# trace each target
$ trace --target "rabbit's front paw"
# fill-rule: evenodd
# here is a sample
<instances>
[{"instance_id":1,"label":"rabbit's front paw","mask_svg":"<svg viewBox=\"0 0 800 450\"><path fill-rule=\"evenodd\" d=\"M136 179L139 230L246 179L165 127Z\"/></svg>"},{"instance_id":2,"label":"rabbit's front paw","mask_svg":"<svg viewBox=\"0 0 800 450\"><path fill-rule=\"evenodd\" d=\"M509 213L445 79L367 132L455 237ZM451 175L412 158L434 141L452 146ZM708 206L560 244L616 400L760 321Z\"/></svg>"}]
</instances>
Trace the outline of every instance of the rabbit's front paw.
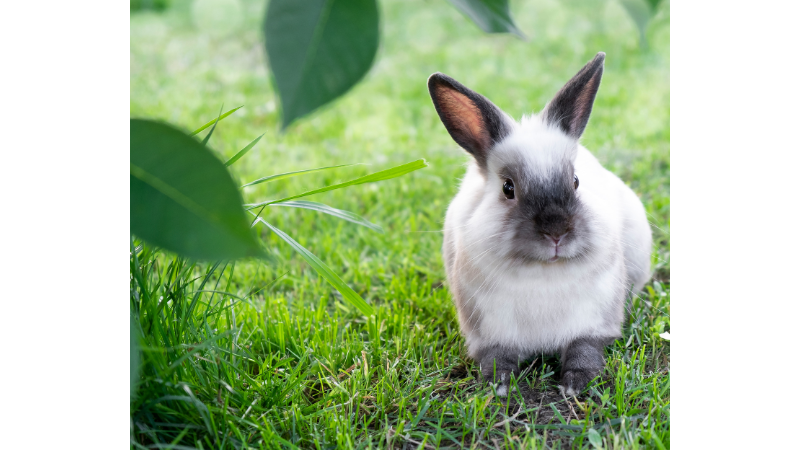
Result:
<instances>
[{"instance_id":1,"label":"rabbit's front paw","mask_svg":"<svg viewBox=\"0 0 800 450\"><path fill-rule=\"evenodd\" d=\"M510 391L510 383L512 374L519 374L519 368L516 355L505 352L500 349L492 348L485 352L485 354L481 359L480 369L482 377L486 382L491 383L495 386L496 394L501 397L506 397Z\"/></svg>"},{"instance_id":2,"label":"rabbit's front paw","mask_svg":"<svg viewBox=\"0 0 800 450\"><path fill-rule=\"evenodd\" d=\"M597 371L591 370L568 370L562 373L561 380L559 384L559 388L561 392L568 396L578 395L597 374Z\"/></svg>"},{"instance_id":3,"label":"rabbit's front paw","mask_svg":"<svg viewBox=\"0 0 800 450\"><path fill-rule=\"evenodd\" d=\"M588 384L595 377L601 372L604 366L603 350L604 344L614 338L585 337L574 340L565 350L562 354L562 364L561 381L559 387L563 394L571 396L579 394Z\"/></svg>"},{"instance_id":4,"label":"rabbit's front paw","mask_svg":"<svg viewBox=\"0 0 800 450\"><path fill-rule=\"evenodd\" d=\"M507 397L509 393L510 389L510 385L511 371L499 371L496 375L494 382L495 390L496 394L500 397Z\"/></svg>"}]
</instances>

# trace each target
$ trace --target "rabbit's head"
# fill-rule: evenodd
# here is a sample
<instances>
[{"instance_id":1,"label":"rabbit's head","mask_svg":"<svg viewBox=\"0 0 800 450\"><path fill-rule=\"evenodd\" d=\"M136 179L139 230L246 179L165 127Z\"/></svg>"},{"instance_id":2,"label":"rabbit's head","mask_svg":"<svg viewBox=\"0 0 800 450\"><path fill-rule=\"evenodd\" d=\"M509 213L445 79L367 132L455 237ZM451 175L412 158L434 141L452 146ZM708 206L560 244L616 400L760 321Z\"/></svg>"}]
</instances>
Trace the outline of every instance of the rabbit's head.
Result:
<instances>
[{"instance_id":1,"label":"rabbit's head","mask_svg":"<svg viewBox=\"0 0 800 450\"><path fill-rule=\"evenodd\" d=\"M455 141L475 158L477 171L483 184L468 186L474 193L475 197L468 224L458 224L466 228L468 239L467 245L485 238L484 247L499 255L516 260L554 263L580 257L593 246L592 217L595 211L586 204L590 194L582 192L591 186L589 173L586 185L581 184L581 175L575 166L579 139L587 124L602 75L605 54L601 52L572 78L556 95L540 114L516 122L487 99L444 74L436 73L428 79L428 87L436 109L447 130Z\"/></svg>"}]
</instances>

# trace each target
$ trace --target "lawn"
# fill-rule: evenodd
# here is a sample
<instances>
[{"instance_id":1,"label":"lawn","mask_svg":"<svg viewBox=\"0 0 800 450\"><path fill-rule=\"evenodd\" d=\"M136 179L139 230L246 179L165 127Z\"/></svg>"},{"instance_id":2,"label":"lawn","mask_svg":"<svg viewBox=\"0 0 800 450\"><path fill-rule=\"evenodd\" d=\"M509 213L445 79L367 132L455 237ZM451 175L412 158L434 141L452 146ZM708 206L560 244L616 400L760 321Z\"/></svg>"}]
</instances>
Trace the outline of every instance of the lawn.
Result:
<instances>
[{"instance_id":1,"label":"lawn","mask_svg":"<svg viewBox=\"0 0 800 450\"><path fill-rule=\"evenodd\" d=\"M324 193L308 199L358 214L384 228L384 234L312 211L276 206L264 211L263 217L314 253L378 311L368 319L350 305L284 242L263 226L258 229L272 259L213 264L193 263L138 244L132 262L131 306L144 331L142 373L131 401L132 446L139 448L601 448L670 448L669 342L659 336L670 328L669 198L670 142L669 73L669 3L662 3L647 32L647 46L640 45L636 26L617 1L511 1L512 13L527 42L508 35L486 35L444 0L381 1L381 43L376 62L364 80L345 96L280 132L279 104L268 75L261 27L266 1L241 1L237 27L201 28L189 2L174 1L167 11L131 13L131 116L162 119L189 131L216 117L221 107L245 106L218 124L208 144L224 161L264 132L254 149L230 168L240 185L270 174L341 164L363 164L244 188L246 203L279 198L425 157L429 167L396 179ZM621 339L606 349L606 370L580 397L567 399L558 394L559 359L544 354L530 363L518 381L516 394L506 399L496 398L466 354L445 279L441 253L443 216L464 172L467 156L450 138L436 115L425 86L428 75L440 70L483 94L515 118L541 109L554 93L599 50L607 54L603 81L582 143L640 195L652 222L654 278L631 303Z\"/></svg>"}]
</instances>

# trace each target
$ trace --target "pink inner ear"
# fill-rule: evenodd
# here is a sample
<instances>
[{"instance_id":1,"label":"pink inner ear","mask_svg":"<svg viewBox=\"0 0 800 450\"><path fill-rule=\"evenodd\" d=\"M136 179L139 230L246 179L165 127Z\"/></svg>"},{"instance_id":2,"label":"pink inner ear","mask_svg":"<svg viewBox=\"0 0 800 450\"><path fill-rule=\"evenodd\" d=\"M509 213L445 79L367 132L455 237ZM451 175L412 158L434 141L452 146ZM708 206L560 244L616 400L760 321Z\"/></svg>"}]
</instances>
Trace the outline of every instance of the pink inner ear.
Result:
<instances>
[{"instance_id":1,"label":"pink inner ear","mask_svg":"<svg viewBox=\"0 0 800 450\"><path fill-rule=\"evenodd\" d=\"M484 123L480 110L469 98L457 91L449 88L443 88L439 90L438 97L440 105L452 123L464 137L475 142L480 150L485 150L491 146L491 139Z\"/></svg>"}]
</instances>

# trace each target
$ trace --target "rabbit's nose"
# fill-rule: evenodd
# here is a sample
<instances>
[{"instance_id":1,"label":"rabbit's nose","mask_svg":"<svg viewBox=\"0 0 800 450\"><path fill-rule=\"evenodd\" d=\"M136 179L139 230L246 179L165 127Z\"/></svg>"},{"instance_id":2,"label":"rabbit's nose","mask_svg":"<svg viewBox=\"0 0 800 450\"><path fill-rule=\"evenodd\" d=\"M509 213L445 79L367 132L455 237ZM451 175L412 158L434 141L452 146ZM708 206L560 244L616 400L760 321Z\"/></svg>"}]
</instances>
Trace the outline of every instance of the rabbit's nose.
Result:
<instances>
[{"instance_id":1,"label":"rabbit's nose","mask_svg":"<svg viewBox=\"0 0 800 450\"><path fill-rule=\"evenodd\" d=\"M566 233L559 235L544 234L553 244L557 246L563 238L564 237Z\"/></svg>"}]
</instances>

